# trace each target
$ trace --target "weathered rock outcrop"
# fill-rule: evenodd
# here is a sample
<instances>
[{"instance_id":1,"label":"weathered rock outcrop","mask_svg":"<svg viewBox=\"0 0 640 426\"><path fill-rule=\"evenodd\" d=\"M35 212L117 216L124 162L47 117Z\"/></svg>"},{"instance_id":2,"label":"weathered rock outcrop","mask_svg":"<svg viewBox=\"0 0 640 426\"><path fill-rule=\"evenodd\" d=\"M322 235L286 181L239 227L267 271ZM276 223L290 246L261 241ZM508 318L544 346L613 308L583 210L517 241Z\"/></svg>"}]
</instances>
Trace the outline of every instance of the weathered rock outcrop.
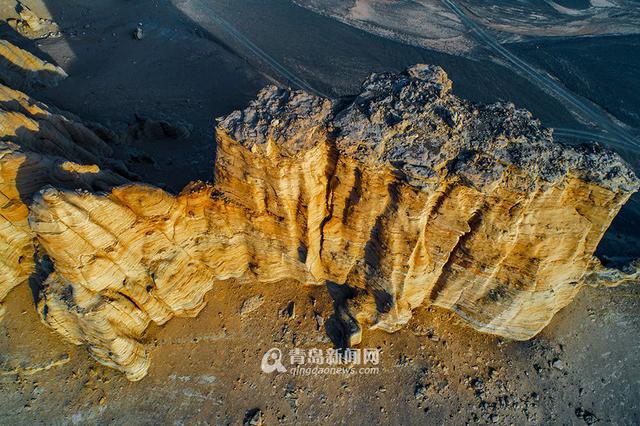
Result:
<instances>
[{"instance_id":1,"label":"weathered rock outcrop","mask_svg":"<svg viewBox=\"0 0 640 426\"><path fill-rule=\"evenodd\" d=\"M35 255L34 236L27 223L28 207L34 194L47 185L54 185L58 188L104 191L128 181L108 168L118 164L107 159L111 154L111 147L91 130L70 115L64 115L38 102L21 92L0 85L0 321L4 311L1 303L12 288L28 279L35 269Z\"/></svg>"},{"instance_id":2,"label":"weathered rock outcrop","mask_svg":"<svg viewBox=\"0 0 640 426\"><path fill-rule=\"evenodd\" d=\"M340 310L350 344L358 344L363 326L395 331L410 319L412 309L427 303L451 309L477 330L525 340L539 332L558 310L570 302L582 286L610 276L610 281L625 278L605 271L592 256L598 242L621 206L638 187L638 180L617 155L595 148L574 149L554 144L551 134L526 112L504 104L476 106L450 94L451 82L439 67L415 66L402 73L373 75L364 83L362 93L350 101L337 102L274 87L266 88L246 110L233 113L219 122L215 185L193 184L176 197L147 185L125 185L105 194L46 189L35 196L30 219L31 228L56 268L46 283L39 308L45 322L75 343L88 345L99 362L121 369L134 381L145 375L149 361L139 340L150 321L162 324L174 315L193 316L204 306L204 296L218 280L233 278L262 282L292 279L304 284L336 283L350 289L352 296Z\"/></svg>"},{"instance_id":3,"label":"weathered rock outcrop","mask_svg":"<svg viewBox=\"0 0 640 426\"><path fill-rule=\"evenodd\" d=\"M16 46L5 40L0 40L0 82L15 88L22 88L34 85L53 86L57 85L59 81L67 77L66 73L61 67L43 60L32 54Z\"/></svg>"},{"instance_id":4,"label":"weathered rock outcrop","mask_svg":"<svg viewBox=\"0 0 640 426\"><path fill-rule=\"evenodd\" d=\"M6 23L23 37L30 39L39 39L51 37L60 37L60 33L58 25L50 19L38 16L38 14L20 1L15 1L15 7L13 16L7 19Z\"/></svg>"}]
</instances>

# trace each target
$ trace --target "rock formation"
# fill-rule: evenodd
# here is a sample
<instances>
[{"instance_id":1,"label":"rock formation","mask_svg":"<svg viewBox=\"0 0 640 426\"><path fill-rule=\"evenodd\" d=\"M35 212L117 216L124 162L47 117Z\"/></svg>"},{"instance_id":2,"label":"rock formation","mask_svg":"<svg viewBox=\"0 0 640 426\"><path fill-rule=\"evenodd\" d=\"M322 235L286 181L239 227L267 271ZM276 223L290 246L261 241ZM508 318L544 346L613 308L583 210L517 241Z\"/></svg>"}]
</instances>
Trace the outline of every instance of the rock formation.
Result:
<instances>
[{"instance_id":1,"label":"rock formation","mask_svg":"<svg viewBox=\"0 0 640 426\"><path fill-rule=\"evenodd\" d=\"M6 22L12 29L19 33L22 37L35 40L51 37L60 37L60 30L58 25L50 19L40 17L26 5L19 1L15 1L14 16L7 19ZM7 3L12 1L8 0Z\"/></svg>"},{"instance_id":2,"label":"rock formation","mask_svg":"<svg viewBox=\"0 0 640 426\"><path fill-rule=\"evenodd\" d=\"M53 86L57 85L59 81L67 77L66 73L61 67L45 61L5 40L0 40L0 82L15 88L22 88L37 84L45 86Z\"/></svg>"},{"instance_id":3,"label":"rock formation","mask_svg":"<svg viewBox=\"0 0 640 426\"><path fill-rule=\"evenodd\" d=\"M36 156L34 170L49 174L26 188L20 188L9 156L0 160L8 206L15 204L20 212L4 221L8 236L25 233L20 243L8 242L0 249L23 257L32 253L31 235L55 267L44 284L38 308L44 322L75 344L86 344L97 361L123 371L131 381L144 377L150 363L140 338L151 321L161 325L173 316L195 316L205 305L205 295L218 281L233 278L255 283L290 279L302 284L339 286L347 296L337 304L347 344L358 344L365 327L395 331L408 321L415 307L431 304L451 309L477 330L525 340L539 332L585 285L633 279L635 271L614 272L604 269L592 254L615 214L640 184L619 156L595 147L575 149L553 143L552 134L527 112L506 104L474 105L451 94L451 83L440 67L417 65L400 74L370 75L356 98L332 101L296 91L267 87L245 111L236 111L218 122L215 184L193 183L176 196L144 184L115 185L124 179L97 166L96 155L81 157L67 137L63 151L43 151L32 142L11 148L10 156ZM66 166L64 178L58 177L51 155L82 159ZM5 265L6 275L21 268L19 260ZM54 118L50 113L28 114L21 108L22 115ZM64 122L67 136L77 128ZM52 185L34 194L46 180ZM29 226L23 221L30 203ZM68 175L76 179L71 185L63 183Z\"/></svg>"},{"instance_id":4,"label":"rock formation","mask_svg":"<svg viewBox=\"0 0 640 426\"><path fill-rule=\"evenodd\" d=\"M0 321L4 311L1 303L12 288L28 279L35 270L35 255L34 236L27 223L28 207L34 194L46 185L54 185L58 188L95 190L108 190L113 186L125 184L128 180L108 168L112 167L124 171L123 167L108 159L112 149L94 132L68 114L64 115L38 102L21 92L0 85Z\"/></svg>"}]
</instances>

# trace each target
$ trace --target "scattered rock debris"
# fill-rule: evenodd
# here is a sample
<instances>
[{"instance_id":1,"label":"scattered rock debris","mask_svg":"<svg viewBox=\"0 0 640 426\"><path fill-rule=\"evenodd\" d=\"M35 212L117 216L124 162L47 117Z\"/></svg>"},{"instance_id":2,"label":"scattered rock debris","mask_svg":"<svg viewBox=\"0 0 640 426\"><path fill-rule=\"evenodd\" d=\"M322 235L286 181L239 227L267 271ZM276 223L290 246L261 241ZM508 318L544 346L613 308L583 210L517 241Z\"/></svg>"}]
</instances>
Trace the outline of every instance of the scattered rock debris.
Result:
<instances>
[{"instance_id":1,"label":"scattered rock debris","mask_svg":"<svg viewBox=\"0 0 640 426\"><path fill-rule=\"evenodd\" d=\"M262 416L262 412L260 409L256 408L255 409L249 410L246 414L243 422L243 426L262 426L263 424Z\"/></svg>"},{"instance_id":2,"label":"scattered rock debris","mask_svg":"<svg viewBox=\"0 0 640 426\"><path fill-rule=\"evenodd\" d=\"M315 312L314 313L314 318L316 322L317 330L321 330L324 324L324 319L319 313Z\"/></svg>"},{"instance_id":3,"label":"scattered rock debris","mask_svg":"<svg viewBox=\"0 0 640 426\"><path fill-rule=\"evenodd\" d=\"M290 301L286 307L282 312L284 316L290 319L294 319L296 315L295 308L296 308L295 303L294 301Z\"/></svg>"},{"instance_id":4,"label":"scattered rock debris","mask_svg":"<svg viewBox=\"0 0 640 426\"><path fill-rule=\"evenodd\" d=\"M247 315L252 312L258 309L264 302L264 298L260 295L256 295L245 300L242 305L240 309L240 315L243 316Z\"/></svg>"},{"instance_id":5,"label":"scattered rock debris","mask_svg":"<svg viewBox=\"0 0 640 426\"><path fill-rule=\"evenodd\" d=\"M139 25L133 32L133 38L136 40L142 40L144 36L144 32L142 26Z\"/></svg>"},{"instance_id":6,"label":"scattered rock debris","mask_svg":"<svg viewBox=\"0 0 640 426\"><path fill-rule=\"evenodd\" d=\"M591 425L595 423L599 420L593 413L587 410L582 407L578 407L575 411L576 416L584 421L586 424Z\"/></svg>"},{"instance_id":7,"label":"scattered rock debris","mask_svg":"<svg viewBox=\"0 0 640 426\"><path fill-rule=\"evenodd\" d=\"M51 20L40 17L26 5L18 1L16 6L17 18L10 18L6 20L7 24L22 35L30 39L36 39L47 38L56 34L60 35L57 24Z\"/></svg>"}]
</instances>

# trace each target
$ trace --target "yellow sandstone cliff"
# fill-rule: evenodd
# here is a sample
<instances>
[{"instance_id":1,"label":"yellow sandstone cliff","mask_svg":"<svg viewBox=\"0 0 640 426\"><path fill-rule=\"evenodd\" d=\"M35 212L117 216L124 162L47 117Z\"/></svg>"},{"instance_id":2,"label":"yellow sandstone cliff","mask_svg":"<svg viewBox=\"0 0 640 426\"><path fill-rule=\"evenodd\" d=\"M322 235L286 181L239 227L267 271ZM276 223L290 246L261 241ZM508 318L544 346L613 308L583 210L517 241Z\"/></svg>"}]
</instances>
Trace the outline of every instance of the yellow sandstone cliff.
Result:
<instances>
[{"instance_id":1,"label":"yellow sandstone cliff","mask_svg":"<svg viewBox=\"0 0 640 426\"><path fill-rule=\"evenodd\" d=\"M597 148L570 148L553 143L552 134L526 112L505 104L473 105L450 94L451 83L441 68L417 65L400 74L374 74L366 80L360 94L352 99L332 102L306 93L268 87L246 108L218 121L215 183L193 183L176 196L145 184L126 184L101 193L92 188L73 192L55 182L33 195L28 228L20 215L18 222L51 260L55 269L45 282L38 308L44 322L74 343L86 345L99 362L122 370L131 381L144 377L150 363L140 339L151 321L162 324L173 316L195 316L204 307L204 295L215 287L215 281L236 278L255 284L290 279L304 285L338 285L350 296L337 306L347 344L358 344L363 329L378 328L391 332L405 325L416 307L431 304L452 310L477 330L516 339L529 339L542 329L558 310L570 302L583 285L632 279L637 276L605 270L593 256L597 244L621 206L638 187L637 178L617 155Z\"/></svg>"},{"instance_id":2,"label":"yellow sandstone cliff","mask_svg":"<svg viewBox=\"0 0 640 426\"><path fill-rule=\"evenodd\" d=\"M21 92L0 85L0 321L4 312L2 302L10 290L17 285L28 280L35 272L36 248L33 242L35 237L27 223L28 207L34 194L47 185L54 185L58 188L81 189L97 191L124 184L127 180L114 172L101 169L99 165L108 164L112 149L92 131L69 115L64 115L38 102Z\"/></svg>"}]
</instances>

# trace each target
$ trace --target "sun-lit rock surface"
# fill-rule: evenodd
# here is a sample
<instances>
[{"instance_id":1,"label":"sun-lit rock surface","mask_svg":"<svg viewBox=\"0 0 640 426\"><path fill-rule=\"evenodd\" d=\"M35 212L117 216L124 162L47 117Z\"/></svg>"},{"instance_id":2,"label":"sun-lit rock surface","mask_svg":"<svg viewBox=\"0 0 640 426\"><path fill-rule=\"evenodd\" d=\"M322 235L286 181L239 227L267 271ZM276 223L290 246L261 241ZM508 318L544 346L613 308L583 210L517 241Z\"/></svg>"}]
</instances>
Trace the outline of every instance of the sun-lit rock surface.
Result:
<instances>
[{"instance_id":1,"label":"sun-lit rock surface","mask_svg":"<svg viewBox=\"0 0 640 426\"><path fill-rule=\"evenodd\" d=\"M67 77L67 73L59 66L43 60L32 54L16 46L5 40L0 40L0 82L15 88L22 88L36 84L47 86L55 86L61 80Z\"/></svg>"},{"instance_id":2,"label":"sun-lit rock surface","mask_svg":"<svg viewBox=\"0 0 640 426\"><path fill-rule=\"evenodd\" d=\"M34 271L35 247L33 243L34 236L27 222L28 210L33 194L47 185L53 185L58 188L95 190L107 190L114 186L123 184L128 181L116 173L99 167L110 164L111 147L91 130L71 116L62 114L38 102L21 92L0 85L0 321L4 310L1 303L12 288L28 279Z\"/></svg>"},{"instance_id":3,"label":"sun-lit rock surface","mask_svg":"<svg viewBox=\"0 0 640 426\"><path fill-rule=\"evenodd\" d=\"M547 324L555 313L575 297L599 240L620 207L639 186L635 176L615 154L593 149L573 150L553 143L551 134L526 112L507 105L473 106L450 94L451 83L439 67L415 66L402 75L372 75L364 84L361 94L347 105L335 105L311 96L274 89L263 92L256 103L243 112L232 114L220 123L216 190L254 211L267 212L282 218L292 232L288 256L303 251L305 265L317 277L358 289L348 312L360 322L391 331L406 323L415 307L427 302L453 310L477 329L519 339L531 338Z\"/></svg>"},{"instance_id":4,"label":"sun-lit rock surface","mask_svg":"<svg viewBox=\"0 0 640 426\"><path fill-rule=\"evenodd\" d=\"M44 252L51 258L56 269L45 284L38 310L46 323L76 344L86 344L98 361L124 371L132 381L144 377L150 363L140 340L149 322L162 324L173 316L195 316L204 307L206 293L220 280L235 278L254 283L291 279L305 285L338 284L350 298L337 304L347 343L358 344L364 327L395 331L410 319L413 308L430 303L453 311L478 330L517 339L529 339L546 326L556 312L571 301L583 285L628 280L634 276L606 271L592 255L599 241L618 210L638 187L638 180L617 155L595 148L574 149L555 144L549 131L525 111L503 104L476 106L450 94L451 83L441 68L418 65L401 74L371 75L356 98L335 103L308 94L270 87L263 90L247 109L235 112L218 122L215 185L193 183L177 196L147 185L124 185L104 194L47 188L35 196L29 222Z\"/></svg>"}]
</instances>

